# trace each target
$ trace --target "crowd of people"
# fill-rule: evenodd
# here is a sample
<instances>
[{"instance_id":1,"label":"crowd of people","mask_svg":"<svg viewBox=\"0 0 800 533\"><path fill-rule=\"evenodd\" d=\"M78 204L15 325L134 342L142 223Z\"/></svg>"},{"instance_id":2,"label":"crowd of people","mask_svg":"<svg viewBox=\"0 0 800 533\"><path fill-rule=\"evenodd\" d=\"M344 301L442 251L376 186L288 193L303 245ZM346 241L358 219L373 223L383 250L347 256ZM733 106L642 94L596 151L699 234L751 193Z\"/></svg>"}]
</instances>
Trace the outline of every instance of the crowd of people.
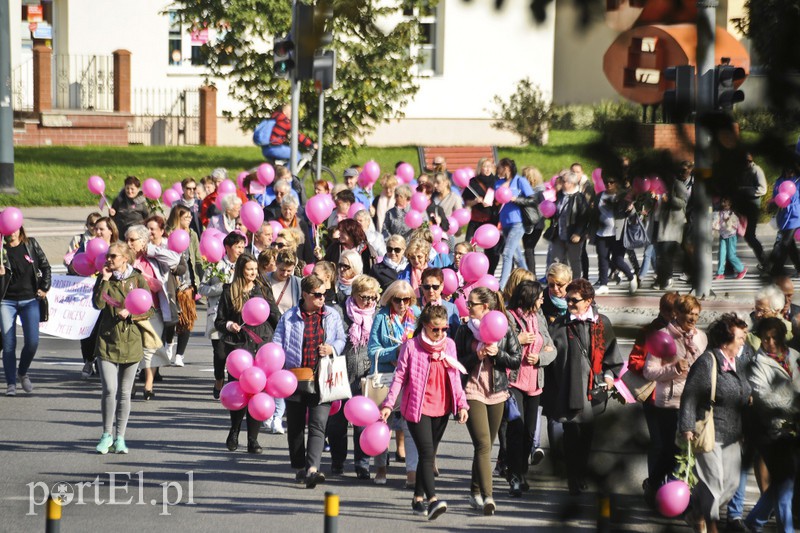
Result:
<instances>
[{"instance_id":1,"label":"crowd of people","mask_svg":"<svg viewBox=\"0 0 800 533\"><path fill-rule=\"evenodd\" d=\"M324 448L331 448L331 475L343 475L348 454L347 419L322 402L313 385L314 369L323 357L345 357L352 395L363 394L362 377L390 376L379 410L396 435L396 459L405 462L413 512L435 519L448 509L436 490L436 452L451 417L466 425L474 448L468 504L485 516L496 513L494 477L505 477L512 498L529 489L526 474L545 458L541 429L548 431L551 459L564 462L568 491L575 496L589 489L594 427L625 367L655 387L642 405L650 437L645 497L652 505L658 488L675 477L676 458L712 403L716 441L713 451L697 456L697 483L687 517L695 527L715 531L725 503L729 527L761 528L774 511L782 531L791 531L798 443L800 310L791 304L792 280L784 275L758 293L752 316L723 315L701 331L701 302L691 296L665 292L657 318L641 332L630 355L621 353L611 320L599 311L596 296L608 293L609 281L624 276L633 295L653 268L656 287L667 290L673 285L674 262L684 252L683 273L691 273L693 166L684 162L673 176L646 179L629 177L627 160L614 172L588 177L578 162L546 182L534 166L519 170L511 159L480 160L466 188L456 187L442 157L434 170L403 184L391 173L380 178L380 193L358 185L359 166L346 169L343 184L315 183L315 193L331 194L336 206L326 223L317 227L304 217L306 194L302 184L281 166L267 189L251 193L252 173L237 192L216 198L228 171L219 167L198 183L190 177L181 182L182 196L166 214L143 198L138 178L130 176L106 216L95 212L86 220L86 232L71 241L66 265L94 238L104 239L109 248L95 281L93 304L101 312L91 336L81 342L84 378L98 373L102 384L103 433L96 451L128 453L125 434L137 374L143 383L142 400L153 400L161 366L182 366L201 299L207 304L205 335L211 340L214 381L208 395L218 400L226 380L226 358L236 349L255 351L269 341L281 345L300 386L295 394L277 402L274 417L255 421L246 409L231 411L226 446L232 452L238 450L240 426L246 421L248 453L260 454L259 430L287 434L290 463L298 480L310 489L325 481L321 463ZM3 361L9 396L16 394L17 377L26 393L33 389L28 373L38 340L39 304L50 287L50 268L39 246L21 230L7 238L0 272ZM755 235L761 198L768 192L764 175L748 155L742 187L721 201L713 222L720 239L718 277L748 274L735 252L739 234L755 251L761 270L780 275L787 255L800 267L793 233L800 225L800 193L776 213L780 230L773 252L767 256ZM356 478L386 484L389 450L370 460L359 445L360 427L353 427L353 468ZM486 255L492 276L500 266L499 289L465 281L461 262L473 252ZM222 260L208 264L197 245L210 227L224 234ZM243 326L242 308L254 296L269 302L269 319L258 327ZM242 204L253 199L263 207L266 221L256 232L247 230L240 219ZM122 302L133 289L148 289L155 305L145 313L132 315ZM743 516L747 472L755 464L762 495L748 517ZM406 224L414 192L427 196L426 222L414 230ZM647 338L659 330L674 340L676 352L667 358L649 352ZM505 315L509 327L499 340L487 338L481 322L493 311ZM498 245L481 251L471 238L486 223L502 230ZM181 253L170 250L166 238L177 228L189 232L190 245ZM448 231L455 210L470 208L466 232ZM21 318L25 343L17 368L13 330L15 317ZM534 249L541 237L549 241L546 263L537 271ZM600 273L590 282L587 246L594 243ZM800 181L797 170L786 168L772 195L783 181ZM493 199L500 187L512 190L507 204ZM431 226L441 227L446 251L436 242ZM497 441L500 450L494 467L491 453Z\"/></svg>"}]
</instances>

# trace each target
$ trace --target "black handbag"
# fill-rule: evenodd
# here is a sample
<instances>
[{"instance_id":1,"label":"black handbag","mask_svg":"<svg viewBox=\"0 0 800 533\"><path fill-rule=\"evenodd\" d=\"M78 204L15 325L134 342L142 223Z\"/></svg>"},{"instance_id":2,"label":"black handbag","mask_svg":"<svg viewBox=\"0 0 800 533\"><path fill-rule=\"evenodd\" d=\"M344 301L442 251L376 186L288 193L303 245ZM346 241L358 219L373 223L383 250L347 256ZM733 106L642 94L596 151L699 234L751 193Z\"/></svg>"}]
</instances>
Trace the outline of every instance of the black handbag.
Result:
<instances>
[{"instance_id":1,"label":"black handbag","mask_svg":"<svg viewBox=\"0 0 800 533\"><path fill-rule=\"evenodd\" d=\"M622 233L623 243L624 247L629 250L643 248L650 244L645 228L639 215L634 214L625 220Z\"/></svg>"},{"instance_id":2,"label":"black handbag","mask_svg":"<svg viewBox=\"0 0 800 533\"><path fill-rule=\"evenodd\" d=\"M39 306L40 318L39 322L47 322L49 319L49 303L46 297L38 300Z\"/></svg>"}]
</instances>

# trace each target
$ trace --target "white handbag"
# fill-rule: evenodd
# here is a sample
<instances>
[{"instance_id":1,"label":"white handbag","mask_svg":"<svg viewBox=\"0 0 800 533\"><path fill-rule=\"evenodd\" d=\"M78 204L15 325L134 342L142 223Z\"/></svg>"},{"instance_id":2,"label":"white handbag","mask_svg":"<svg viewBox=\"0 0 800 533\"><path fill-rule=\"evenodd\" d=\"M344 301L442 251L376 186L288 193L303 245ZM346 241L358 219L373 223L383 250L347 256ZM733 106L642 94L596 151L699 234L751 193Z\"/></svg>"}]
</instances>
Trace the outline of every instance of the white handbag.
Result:
<instances>
[{"instance_id":1,"label":"white handbag","mask_svg":"<svg viewBox=\"0 0 800 533\"><path fill-rule=\"evenodd\" d=\"M347 372L345 357L323 357L318 362L318 385L319 389L320 403L329 403L338 400L350 399L352 395Z\"/></svg>"}]
</instances>

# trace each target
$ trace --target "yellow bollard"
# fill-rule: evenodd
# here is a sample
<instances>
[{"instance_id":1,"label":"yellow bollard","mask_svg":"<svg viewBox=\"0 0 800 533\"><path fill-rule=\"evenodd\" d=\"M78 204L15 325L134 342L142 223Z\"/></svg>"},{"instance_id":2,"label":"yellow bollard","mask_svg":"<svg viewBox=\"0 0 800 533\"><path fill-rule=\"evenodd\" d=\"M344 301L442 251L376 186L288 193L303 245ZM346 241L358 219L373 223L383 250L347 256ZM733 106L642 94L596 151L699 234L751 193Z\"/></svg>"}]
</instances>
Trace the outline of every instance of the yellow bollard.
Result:
<instances>
[{"instance_id":1,"label":"yellow bollard","mask_svg":"<svg viewBox=\"0 0 800 533\"><path fill-rule=\"evenodd\" d=\"M60 533L60 524L62 513L62 507L59 500L51 495L48 501L46 521L46 533Z\"/></svg>"},{"instance_id":2,"label":"yellow bollard","mask_svg":"<svg viewBox=\"0 0 800 533\"><path fill-rule=\"evenodd\" d=\"M338 533L339 500L339 496L332 492L325 492L325 508L324 529L324 533Z\"/></svg>"}]
</instances>

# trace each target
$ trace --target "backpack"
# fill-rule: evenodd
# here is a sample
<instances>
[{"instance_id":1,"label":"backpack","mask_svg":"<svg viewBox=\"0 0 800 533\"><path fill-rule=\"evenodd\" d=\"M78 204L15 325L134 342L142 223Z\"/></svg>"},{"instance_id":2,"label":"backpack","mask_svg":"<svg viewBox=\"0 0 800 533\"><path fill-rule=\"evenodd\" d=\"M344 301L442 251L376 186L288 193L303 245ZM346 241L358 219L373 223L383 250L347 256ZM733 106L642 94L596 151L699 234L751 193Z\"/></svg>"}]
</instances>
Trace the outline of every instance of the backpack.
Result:
<instances>
[{"instance_id":1,"label":"backpack","mask_svg":"<svg viewBox=\"0 0 800 533\"><path fill-rule=\"evenodd\" d=\"M270 139L273 128L276 122L275 120L270 118L261 121L256 127L253 134L253 144L260 146L266 146L270 144Z\"/></svg>"}]
</instances>

